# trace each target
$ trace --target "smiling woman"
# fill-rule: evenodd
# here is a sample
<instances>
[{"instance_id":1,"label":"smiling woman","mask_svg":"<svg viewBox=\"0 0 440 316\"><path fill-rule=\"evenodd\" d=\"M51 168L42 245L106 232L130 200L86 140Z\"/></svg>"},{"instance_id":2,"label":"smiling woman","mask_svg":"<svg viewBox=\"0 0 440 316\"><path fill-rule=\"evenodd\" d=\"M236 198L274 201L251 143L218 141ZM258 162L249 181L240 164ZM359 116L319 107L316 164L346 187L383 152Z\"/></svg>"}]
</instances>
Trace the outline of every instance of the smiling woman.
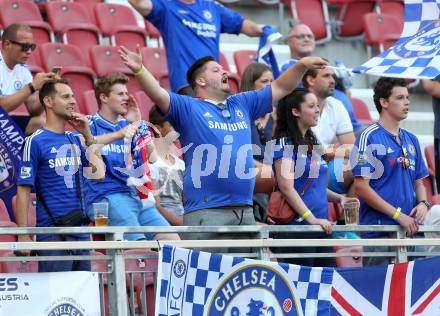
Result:
<instances>
[{"instance_id":1,"label":"smiling woman","mask_svg":"<svg viewBox=\"0 0 440 316\"><path fill-rule=\"evenodd\" d=\"M320 225L325 232L313 233L314 236L294 233L278 233L275 238L329 238L332 231L332 223L328 221L328 205L326 184L327 180L327 164L320 150L318 141L311 128L317 125L320 112L316 96L304 89L297 89L279 101L277 112L278 119L274 137L279 150L274 152L274 167L277 184L277 189L296 215L289 225ZM334 258L306 258L302 259L288 259L289 263L313 266L335 266ZM332 252L331 247L322 247L296 248L292 247L288 249L274 249L275 252Z\"/></svg>"}]
</instances>

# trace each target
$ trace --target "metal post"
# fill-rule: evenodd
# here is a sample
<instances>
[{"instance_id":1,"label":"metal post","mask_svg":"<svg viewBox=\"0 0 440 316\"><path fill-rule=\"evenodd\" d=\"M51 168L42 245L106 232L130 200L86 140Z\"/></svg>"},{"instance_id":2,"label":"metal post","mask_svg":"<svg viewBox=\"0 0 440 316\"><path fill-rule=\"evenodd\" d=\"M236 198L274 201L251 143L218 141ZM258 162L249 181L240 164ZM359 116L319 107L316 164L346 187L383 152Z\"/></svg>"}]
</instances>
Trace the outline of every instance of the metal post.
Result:
<instances>
[{"instance_id":1,"label":"metal post","mask_svg":"<svg viewBox=\"0 0 440 316\"><path fill-rule=\"evenodd\" d=\"M405 246L397 246L396 249L396 263L408 262L407 247ZM406 233L403 229L399 229L401 230L397 231L396 236L397 239L405 239L406 237Z\"/></svg>"},{"instance_id":2,"label":"metal post","mask_svg":"<svg viewBox=\"0 0 440 316\"><path fill-rule=\"evenodd\" d=\"M269 261L270 259L270 253L269 248L265 247L262 247L258 249L258 258L261 260ZM269 232L265 230L258 232L259 236L259 239L268 239L269 237Z\"/></svg>"},{"instance_id":3,"label":"metal post","mask_svg":"<svg viewBox=\"0 0 440 316\"><path fill-rule=\"evenodd\" d=\"M108 276L108 285L109 307L109 315L121 316L128 315L127 298L126 287L125 268L125 264L124 251L121 249L114 249L110 250L106 250L111 257L110 264L112 266L110 270L111 272ZM113 240L123 240L122 234L116 233L111 235L106 235L106 240L112 239Z\"/></svg>"}]
</instances>

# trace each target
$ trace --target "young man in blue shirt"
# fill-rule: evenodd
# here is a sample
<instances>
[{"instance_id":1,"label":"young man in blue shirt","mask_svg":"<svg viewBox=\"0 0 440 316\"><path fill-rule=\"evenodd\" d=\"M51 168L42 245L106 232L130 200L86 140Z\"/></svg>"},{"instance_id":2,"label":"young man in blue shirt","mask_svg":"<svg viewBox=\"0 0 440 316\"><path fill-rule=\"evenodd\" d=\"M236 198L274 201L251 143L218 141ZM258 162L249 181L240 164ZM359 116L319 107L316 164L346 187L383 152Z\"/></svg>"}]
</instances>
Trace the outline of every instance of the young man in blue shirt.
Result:
<instances>
[{"instance_id":1,"label":"young man in blue shirt","mask_svg":"<svg viewBox=\"0 0 440 316\"><path fill-rule=\"evenodd\" d=\"M144 200L139 198L135 188L128 186L130 173L128 163L128 158L132 152L131 140L119 139L101 148L101 153L106 166L106 174L104 179L99 182L87 181L87 201L89 217L93 218L93 202L107 202L109 207L109 226L169 226L169 224L159 212L155 206L155 200L151 190L146 193ZM99 78L95 85L95 94L98 104L99 110L96 114L89 117L90 129L95 136L117 132L140 119L140 113L134 98L128 95L127 84L129 78L121 74L116 74ZM138 234L125 234L124 238L129 240L154 239L179 239L177 234L136 233ZM151 163L157 159L154 150L153 139L148 131L149 140L145 143ZM142 176L135 174L136 179ZM151 182L151 179L143 179Z\"/></svg>"},{"instance_id":2,"label":"young man in blue shirt","mask_svg":"<svg viewBox=\"0 0 440 316\"><path fill-rule=\"evenodd\" d=\"M426 192L421 180L428 175L417 137L404 129L400 128L400 122L407 118L409 109L409 97L406 80L402 79L390 78L380 78L374 89L374 101L380 116L379 121L364 130L356 140L356 151L357 163L353 169L355 190L361 201L360 212L360 224L369 225L400 225L410 236L418 232L419 224L423 223L429 209ZM369 265L387 264L391 261L385 257L371 257L365 259L364 264ZM371 232L361 234L365 238L387 238L388 234ZM379 247L364 247L364 251L377 251ZM388 247L380 247L384 251L393 251Z\"/></svg>"},{"instance_id":3,"label":"young man in blue shirt","mask_svg":"<svg viewBox=\"0 0 440 316\"><path fill-rule=\"evenodd\" d=\"M262 28L253 22L244 18L239 14L225 7L221 3L211 0L129 0L130 4L143 16L157 27L161 33L166 51L171 91L193 95L193 91L189 87L185 75L190 66L198 59L205 56L212 56L219 62L219 45L221 33L237 34L241 33L251 36L259 36L262 32Z\"/></svg>"},{"instance_id":4,"label":"young man in blue shirt","mask_svg":"<svg viewBox=\"0 0 440 316\"><path fill-rule=\"evenodd\" d=\"M121 57L127 66L132 69L146 93L157 105L180 135L180 142L184 149L185 172L184 177L184 225L255 225L252 207L252 198L255 181L255 172L251 139L251 126L256 119L272 111L272 104L294 90L307 68L323 67L328 64L320 58L310 57L301 60L268 86L262 89L232 95L228 82L228 74L213 57L207 56L196 61L187 72L188 81L196 94L197 98L178 95L161 88L153 76L143 67L140 52L134 53L122 47L120 51ZM185 234L186 239L225 239L225 234ZM229 234L226 238L233 238L235 234ZM246 235L236 234L238 238Z\"/></svg>"},{"instance_id":5,"label":"young man in blue shirt","mask_svg":"<svg viewBox=\"0 0 440 316\"><path fill-rule=\"evenodd\" d=\"M23 157L17 181L17 226L22 227L28 227L28 207L30 191L34 186L38 198L37 211L37 227L51 227L56 226L61 217L75 210L84 210L85 206L82 202L83 174L94 180L102 179L105 168L96 147L94 138L90 131L88 122L86 117L74 112L76 102L71 89L66 80L58 79L53 81L45 83L40 90L39 98L46 111L46 124L26 139L23 151ZM73 261L39 261L39 272L70 271L90 271L90 261ZM37 241L76 241L89 240L89 236L84 234L66 235L45 235L37 235ZM43 256L89 255L89 250L42 250L37 253ZM65 131L65 122L69 122L81 135L76 134ZM28 242L32 241L29 235L18 235L18 242ZM85 144L91 145L87 152L87 159ZM29 251L19 251L23 254L29 254ZM87 167L90 160L91 168Z\"/></svg>"}]
</instances>

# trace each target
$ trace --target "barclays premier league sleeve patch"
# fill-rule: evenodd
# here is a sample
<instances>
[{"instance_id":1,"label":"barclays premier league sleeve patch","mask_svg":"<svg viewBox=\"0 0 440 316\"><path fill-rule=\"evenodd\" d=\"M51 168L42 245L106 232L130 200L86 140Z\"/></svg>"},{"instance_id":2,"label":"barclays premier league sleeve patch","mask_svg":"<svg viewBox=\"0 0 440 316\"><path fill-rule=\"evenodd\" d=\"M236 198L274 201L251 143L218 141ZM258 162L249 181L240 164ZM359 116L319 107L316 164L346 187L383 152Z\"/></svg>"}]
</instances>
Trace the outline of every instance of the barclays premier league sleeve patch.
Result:
<instances>
[{"instance_id":1,"label":"barclays premier league sleeve patch","mask_svg":"<svg viewBox=\"0 0 440 316\"><path fill-rule=\"evenodd\" d=\"M20 178L24 179L31 178L32 174L31 171L32 173L32 167L22 166L20 170Z\"/></svg>"}]
</instances>

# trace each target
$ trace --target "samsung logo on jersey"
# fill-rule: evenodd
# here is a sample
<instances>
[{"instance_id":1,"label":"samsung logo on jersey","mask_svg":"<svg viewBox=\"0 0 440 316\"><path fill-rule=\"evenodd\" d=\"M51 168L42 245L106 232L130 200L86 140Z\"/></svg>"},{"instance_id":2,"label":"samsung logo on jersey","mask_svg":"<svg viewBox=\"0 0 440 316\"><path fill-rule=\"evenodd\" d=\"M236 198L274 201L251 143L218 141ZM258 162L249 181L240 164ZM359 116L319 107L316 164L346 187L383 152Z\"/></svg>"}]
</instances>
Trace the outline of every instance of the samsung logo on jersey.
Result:
<instances>
[{"instance_id":1,"label":"samsung logo on jersey","mask_svg":"<svg viewBox=\"0 0 440 316\"><path fill-rule=\"evenodd\" d=\"M208 121L208 127L211 129L218 129L226 131L235 131L248 129L246 122L242 121L243 122L232 123L228 123L218 122Z\"/></svg>"},{"instance_id":2,"label":"samsung logo on jersey","mask_svg":"<svg viewBox=\"0 0 440 316\"><path fill-rule=\"evenodd\" d=\"M81 160L74 157L58 157L60 158L50 159L48 160L49 166L51 169L55 168L67 166L74 166L78 164L81 165Z\"/></svg>"},{"instance_id":3,"label":"samsung logo on jersey","mask_svg":"<svg viewBox=\"0 0 440 316\"><path fill-rule=\"evenodd\" d=\"M107 152L122 153L128 153L130 152L130 148L128 146L115 144L108 144L101 149L101 153L104 155L106 155L109 153Z\"/></svg>"}]
</instances>

